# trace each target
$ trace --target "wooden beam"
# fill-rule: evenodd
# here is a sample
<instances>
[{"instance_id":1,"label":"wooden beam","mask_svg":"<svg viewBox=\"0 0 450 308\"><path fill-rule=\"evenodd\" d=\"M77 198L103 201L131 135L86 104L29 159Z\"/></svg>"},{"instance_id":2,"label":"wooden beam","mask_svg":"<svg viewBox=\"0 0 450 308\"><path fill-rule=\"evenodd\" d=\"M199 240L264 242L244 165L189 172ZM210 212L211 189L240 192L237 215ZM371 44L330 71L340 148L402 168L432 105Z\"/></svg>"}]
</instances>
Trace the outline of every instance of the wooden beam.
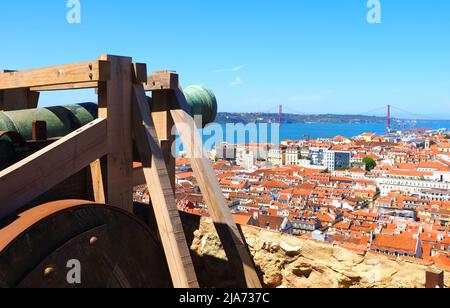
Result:
<instances>
[{"instance_id":1,"label":"wooden beam","mask_svg":"<svg viewBox=\"0 0 450 308\"><path fill-rule=\"evenodd\" d=\"M133 64L134 72L134 83L136 84L140 84L147 83L148 78L147 75L147 65L144 63L135 63Z\"/></svg>"},{"instance_id":2,"label":"wooden beam","mask_svg":"<svg viewBox=\"0 0 450 308\"><path fill-rule=\"evenodd\" d=\"M64 137L14 165L0 172L0 217L4 217L13 213L64 180L75 174L87 166L96 159L105 155L107 147L106 139L107 127L106 119L99 119L90 123L76 131Z\"/></svg>"},{"instance_id":3,"label":"wooden beam","mask_svg":"<svg viewBox=\"0 0 450 308\"><path fill-rule=\"evenodd\" d=\"M175 135L172 135L172 131L174 126L174 122L170 113L170 107L173 103L175 99L172 91L154 91L152 97L151 114L156 131L166 164L174 193L175 191L175 179L176 159L172 151L172 146L176 140Z\"/></svg>"},{"instance_id":4,"label":"wooden beam","mask_svg":"<svg viewBox=\"0 0 450 308\"><path fill-rule=\"evenodd\" d=\"M0 110L7 111L12 111L26 109L28 108L28 89L14 89L10 90L0 90Z\"/></svg>"},{"instance_id":5,"label":"wooden beam","mask_svg":"<svg viewBox=\"0 0 450 308\"><path fill-rule=\"evenodd\" d=\"M45 86L31 87L30 90L33 91L37 91L42 92L49 91L70 90L88 89L92 88L94 89L98 87L98 82L83 82L81 83L73 83L67 84L53 85Z\"/></svg>"},{"instance_id":6,"label":"wooden beam","mask_svg":"<svg viewBox=\"0 0 450 308\"><path fill-rule=\"evenodd\" d=\"M174 90L178 89L179 85L179 78L177 73L172 71L155 71L152 75L148 76L148 81L144 85L145 91L151 91L170 90Z\"/></svg>"},{"instance_id":7,"label":"wooden beam","mask_svg":"<svg viewBox=\"0 0 450 308\"><path fill-rule=\"evenodd\" d=\"M30 90L28 93L28 109L36 109L38 106L40 95L40 93L35 91Z\"/></svg>"},{"instance_id":8,"label":"wooden beam","mask_svg":"<svg viewBox=\"0 0 450 308\"><path fill-rule=\"evenodd\" d=\"M47 136L48 131L47 130L47 122L45 121L33 121L32 124L32 141L45 141L48 139Z\"/></svg>"},{"instance_id":9,"label":"wooden beam","mask_svg":"<svg viewBox=\"0 0 450 308\"><path fill-rule=\"evenodd\" d=\"M100 60L109 61L111 73L109 81L99 83L98 95L99 113L99 118L108 118L108 127L107 142L108 146L107 167L107 174L105 178L106 200L109 205L121 208L131 213L133 212L133 195L132 191L133 187L133 142L131 118L132 118L132 98L133 72L132 59L128 57L123 57L108 55L100 56Z\"/></svg>"},{"instance_id":10,"label":"wooden beam","mask_svg":"<svg viewBox=\"0 0 450 308\"><path fill-rule=\"evenodd\" d=\"M40 94L27 88L22 88L20 89L0 90L0 110L10 111L28 109L32 109L37 108ZM0 70L0 73L12 73L18 71L12 70Z\"/></svg>"},{"instance_id":11,"label":"wooden beam","mask_svg":"<svg viewBox=\"0 0 450 308\"><path fill-rule=\"evenodd\" d=\"M110 74L110 64L106 61L90 61L43 68L31 70L12 72L6 72L0 73L0 90L8 89L27 88L75 83L80 83L98 81L108 81Z\"/></svg>"},{"instance_id":12,"label":"wooden beam","mask_svg":"<svg viewBox=\"0 0 450 308\"><path fill-rule=\"evenodd\" d=\"M175 91L180 108L171 110L172 115L185 151L191 159L191 166L204 199L208 206L208 211L215 224L218 233L230 264L234 273L236 273L236 279L237 287L262 288L261 283L256 272L254 265L244 238L233 219L231 212L227 205L216 175L209 160L206 155L206 151L202 143L202 139L195 123L191 116L187 114L184 110L186 103L185 97L181 90L179 89Z\"/></svg>"},{"instance_id":13,"label":"wooden beam","mask_svg":"<svg viewBox=\"0 0 450 308\"><path fill-rule=\"evenodd\" d=\"M135 126L134 131L137 146L139 151L143 166L143 171L146 179L162 242L174 286L177 288L196 288L199 286L186 240L167 169L153 122L150 116L150 110L143 86L141 85L134 85L135 103L133 107L134 118L133 122Z\"/></svg>"},{"instance_id":14,"label":"wooden beam","mask_svg":"<svg viewBox=\"0 0 450 308\"><path fill-rule=\"evenodd\" d=\"M97 160L91 163L90 166L92 182L93 191L94 199L95 202L101 204L106 204L106 200L104 188L103 178L102 173L101 161L102 160L98 159Z\"/></svg>"}]
</instances>

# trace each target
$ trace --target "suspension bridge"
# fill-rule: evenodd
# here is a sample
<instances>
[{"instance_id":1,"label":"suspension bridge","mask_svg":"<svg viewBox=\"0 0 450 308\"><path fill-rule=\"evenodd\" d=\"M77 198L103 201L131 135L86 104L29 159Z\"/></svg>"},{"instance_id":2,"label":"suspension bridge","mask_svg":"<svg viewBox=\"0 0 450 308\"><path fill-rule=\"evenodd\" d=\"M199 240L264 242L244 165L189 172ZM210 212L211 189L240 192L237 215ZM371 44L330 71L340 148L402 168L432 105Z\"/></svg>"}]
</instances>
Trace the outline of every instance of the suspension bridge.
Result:
<instances>
[{"instance_id":1,"label":"suspension bridge","mask_svg":"<svg viewBox=\"0 0 450 308\"><path fill-rule=\"evenodd\" d=\"M450 119L437 118L437 117L424 114L420 114L394 105L385 105L364 112L352 114L346 114L343 116L368 117L375 117L384 119L386 123L386 131L389 133L393 131L395 126L396 128L401 130L410 129L415 129L418 121L450 121ZM288 114L310 116L312 115L291 107L283 105L276 105L262 112L265 114L269 114L269 122L275 122L274 118L277 117L278 122L281 126L283 123L284 116Z\"/></svg>"}]
</instances>

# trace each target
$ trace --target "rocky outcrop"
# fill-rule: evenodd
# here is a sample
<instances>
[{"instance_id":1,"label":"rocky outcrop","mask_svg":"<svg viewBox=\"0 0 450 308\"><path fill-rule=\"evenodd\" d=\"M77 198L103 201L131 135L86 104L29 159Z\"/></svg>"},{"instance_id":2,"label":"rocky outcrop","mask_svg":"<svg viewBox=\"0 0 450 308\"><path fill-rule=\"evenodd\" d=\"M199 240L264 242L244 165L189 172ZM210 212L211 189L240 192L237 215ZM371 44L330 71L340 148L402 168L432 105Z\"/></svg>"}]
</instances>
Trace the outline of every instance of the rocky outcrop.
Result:
<instances>
[{"instance_id":1,"label":"rocky outcrop","mask_svg":"<svg viewBox=\"0 0 450 308\"><path fill-rule=\"evenodd\" d=\"M306 240L273 232L245 227L243 229L252 256L265 286L275 288L279 287L294 288L424 288L426 271L439 271L434 265L423 262L399 258L395 259L377 253L352 251L333 245ZM209 257L226 261L226 257L214 228L208 221L203 220L199 228L194 234L191 248L200 258ZM446 286L450 287L450 273L446 272Z\"/></svg>"}]
</instances>

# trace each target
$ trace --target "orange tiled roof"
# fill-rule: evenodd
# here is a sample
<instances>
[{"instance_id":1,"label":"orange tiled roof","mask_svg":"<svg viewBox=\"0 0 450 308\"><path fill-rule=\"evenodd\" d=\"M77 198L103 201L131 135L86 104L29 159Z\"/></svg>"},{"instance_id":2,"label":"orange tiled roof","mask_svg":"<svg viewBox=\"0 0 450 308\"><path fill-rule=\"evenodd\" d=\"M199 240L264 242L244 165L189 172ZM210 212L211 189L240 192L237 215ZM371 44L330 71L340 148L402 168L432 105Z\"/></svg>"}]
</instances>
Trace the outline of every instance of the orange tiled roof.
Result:
<instances>
[{"instance_id":1,"label":"orange tiled roof","mask_svg":"<svg viewBox=\"0 0 450 308\"><path fill-rule=\"evenodd\" d=\"M177 158L176 161L176 165L189 165L190 163L190 159L186 158Z\"/></svg>"},{"instance_id":2,"label":"orange tiled roof","mask_svg":"<svg viewBox=\"0 0 450 308\"><path fill-rule=\"evenodd\" d=\"M249 220L253 217L252 216L251 214L240 213L238 214L233 214L233 218L236 223L236 224L243 225L243 226L247 225Z\"/></svg>"},{"instance_id":3,"label":"orange tiled roof","mask_svg":"<svg viewBox=\"0 0 450 308\"><path fill-rule=\"evenodd\" d=\"M416 253L417 241L411 238L403 237L388 235L376 235L375 239L372 244L372 249L391 251L413 255L417 254Z\"/></svg>"},{"instance_id":4,"label":"orange tiled roof","mask_svg":"<svg viewBox=\"0 0 450 308\"><path fill-rule=\"evenodd\" d=\"M176 178L181 179L185 179L192 178L194 176L193 172L184 172L186 173L182 173L176 174Z\"/></svg>"}]
</instances>

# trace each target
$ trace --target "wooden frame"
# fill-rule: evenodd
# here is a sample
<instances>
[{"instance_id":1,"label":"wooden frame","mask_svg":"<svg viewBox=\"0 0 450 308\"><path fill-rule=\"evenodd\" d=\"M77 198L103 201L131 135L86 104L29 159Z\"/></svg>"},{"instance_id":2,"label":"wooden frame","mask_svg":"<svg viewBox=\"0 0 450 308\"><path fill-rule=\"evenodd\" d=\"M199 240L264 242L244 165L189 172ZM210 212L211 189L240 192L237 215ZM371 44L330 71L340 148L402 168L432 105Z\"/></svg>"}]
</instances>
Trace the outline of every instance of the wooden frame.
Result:
<instances>
[{"instance_id":1,"label":"wooden frame","mask_svg":"<svg viewBox=\"0 0 450 308\"><path fill-rule=\"evenodd\" d=\"M187 151L192 156L192 166L224 247L232 269L236 274L238 287L261 287L256 271L242 235L232 218L211 165L203 153L203 145L192 142L197 137L198 131L192 118L186 113L187 107L184 95L179 88L179 76L173 71L159 71L147 77L146 64L134 63L130 57L103 55L95 61L83 62L24 71L0 71L0 109L9 110L36 108L40 91L51 91L93 88L97 89L99 109L99 119L58 140L0 173L0 219L18 212L37 197L84 168L91 170L93 193L96 202L119 207L129 212L133 212L132 187L141 184L147 184L174 287L194 288L199 286L175 199L175 158L171 153L171 146L175 139L172 135L172 126L176 127ZM135 140L143 166L133 170L133 140ZM151 110L144 91L153 91L153 101Z\"/></svg>"},{"instance_id":2,"label":"wooden frame","mask_svg":"<svg viewBox=\"0 0 450 308\"><path fill-rule=\"evenodd\" d=\"M0 217L4 217L15 212L28 203L53 187L81 170L98 158L106 154L106 120L99 119L68 135L12 166L0 172L0 198L1 202L0 211Z\"/></svg>"},{"instance_id":3,"label":"wooden frame","mask_svg":"<svg viewBox=\"0 0 450 308\"><path fill-rule=\"evenodd\" d=\"M187 113L189 109L184 95L180 88L178 75L171 71L158 71L148 77L148 81L144 86L145 90L153 92L153 97L160 98L152 103L152 115L166 126L165 131L171 129L171 123L175 125L186 152L191 159L191 165L203 196L208 206L210 216L213 220L230 264L236 276L236 283L238 287L261 288L261 283L255 269L254 264L247 247L244 236L234 221L223 194L212 166L207 157L198 128L192 117ZM174 165L174 157L170 155L169 167ZM162 92L166 95L161 101Z\"/></svg>"}]
</instances>

